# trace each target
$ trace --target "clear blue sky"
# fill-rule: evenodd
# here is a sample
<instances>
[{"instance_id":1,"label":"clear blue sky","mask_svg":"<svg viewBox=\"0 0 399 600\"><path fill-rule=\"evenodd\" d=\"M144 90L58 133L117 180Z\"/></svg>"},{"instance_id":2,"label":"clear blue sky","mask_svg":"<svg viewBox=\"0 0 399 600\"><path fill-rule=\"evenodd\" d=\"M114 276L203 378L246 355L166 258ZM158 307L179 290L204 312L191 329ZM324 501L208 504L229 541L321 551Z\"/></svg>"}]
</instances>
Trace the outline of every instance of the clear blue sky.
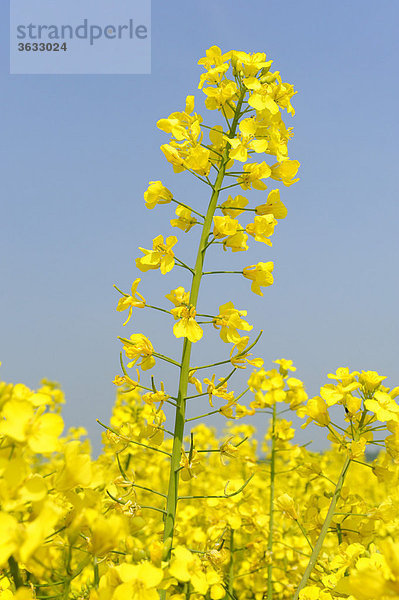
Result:
<instances>
[{"instance_id":1,"label":"clear blue sky","mask_svg":"<svg viewBox=\"0 0 399 600\"><path fill-rule=\"evenodd\" d=\"M123 315L117 314L114 282L127 291L137 275L134 262L139 246L149 247L156 233L171 234L169 206L150 212L144 208L143 193L151 179L158 179L199 205L208 201L207 192L183 175L175 175L158 148L168 138L154 126L158 119L183 108L186 94L195 93L200 103L202 94L196 90L201 68L195 64L209 46L217 44L224 50L265 51L285 80L294 83L299 92L293 100L297 113L293 121L295 135L290 154L301 161L300 183L284 189L283 198L289 210L288 218L278 224L271 249L259 244L250 258L275 261L275 285L261 298L250 293L245 281L229 279L222 289L204 288L202 305L215 306L231 298L239 308L248 308L250 321L266 331L257 349L269 366L274 358L292 358L311 395L317 393L327 374L340 366L376 370L388 376L387 384L399 384L398 273L398 119L396 113L398 90L398 28L399 4L394 0L341 2L256 0L248 3L204 0L200 3L154 1L152 7L152 74L131 76L12 76L8 74L8 8L5 1L0 5L1 57L1 221L0 225L1 325L0 342L1 378L35 387L43 376L60 381L68 398L64 414L67 425L85 425L97 447L101 432L94 418L108 419L114 396L113 376L118 373L119 335L142 331L159 347L169 345L171 323L142 310L132 319L130 330L122 329ZM142 277L142 293L153 303L182 281L177 272L167 277L152 273ZM250 260L228 253L231 264L251 264ZM173 343L169 351L180 354L180 343ZM310 435L322 446L317 429ZM195 232L186 242L194 244ZM204 344L199 356L207 355Z\"/></svg>"}]
</instances>

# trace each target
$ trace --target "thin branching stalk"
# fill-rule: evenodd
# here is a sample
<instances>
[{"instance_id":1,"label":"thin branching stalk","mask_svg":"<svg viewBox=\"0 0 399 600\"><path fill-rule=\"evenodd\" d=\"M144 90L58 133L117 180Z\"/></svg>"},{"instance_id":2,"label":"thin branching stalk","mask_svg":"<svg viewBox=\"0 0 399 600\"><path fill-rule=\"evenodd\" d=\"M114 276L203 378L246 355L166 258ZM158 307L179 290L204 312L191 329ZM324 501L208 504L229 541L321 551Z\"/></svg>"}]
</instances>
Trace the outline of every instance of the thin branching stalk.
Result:
<instances>
[{"instance_id":1,"label":"thin branching stalk","mask_svg":"<svg viewBox=\"0 0 399 600\"><path fill-rule=\"evenodd\" d=\"M225 600L228 600L228 598L234 597L234 592L233 588L234 580L234 554L235 550L234 545L234 530L230 528L230 539L229 548L230 554L227 574L226 593Z\"/></svg>"},{"instance_id":2,"label":"thin branching stalk","mask_svg":"<svg viewBox=\"0 0 399 600\"><path fill-rule=\"evenodd\" d=\"M11 576L14 583L16 589L23 586L23 582L18 563L16 561L13 556L10 556L8 560L8 564L10 569Z\"/></svg>"},{"instance_id":3,"label":"thin branching stalk","mask_svg":"<svg viewBox=\"0 0 399 600\"><path fill-rule=\"evenodd\" d=\"M184 432L187 391L190 368L191 343L186 337L183 345L175 419L174 436L172 454L170 464L170 470L164 531L164 559L169 561L171 553L178 497L179 470ZM205 218L196 259L189 301L191 305L196 306L202 277L206 246L212 226L213 218L218 202L220 191L224 177L226 165L229 158L229 150L227 146L216 178L208 208ZM234 137L240 116L241 108L246 89L242 88L229 133L230 138Z\"/></svg>"},{"instance_id":4,"label":"thin branching stalk","mask_svg":"<svg viewBox=\"0 0 399 600\"><path fill-rule=\"evenodd\" d=\"M341 472L332 498L330 504L329 509L317 540L303 576L294 596L293 600L298 600L300 591L305 587L315 566L330 525L335 512L335 508L341 492L345 478L352 460L347 456Z\"/></svg>"},{"instance_id":5,"label":"thin branching stalk","mask_svg":"<svg viewBox=\"0 0 399 600\"><path fill-rule=\"evenodd\" d=\"M275 469L276 447L276 438L275 434L276 418L276 402L273 406L272 422L271 441L270 475L269 509L269 527L268 542L267 546L269 563L268 565L267 586L267 600L272 600L273 594L273 562L272 558L273 554L273 537L274 515L274 502L275 480Z\"/></svg>"}]
</instances>

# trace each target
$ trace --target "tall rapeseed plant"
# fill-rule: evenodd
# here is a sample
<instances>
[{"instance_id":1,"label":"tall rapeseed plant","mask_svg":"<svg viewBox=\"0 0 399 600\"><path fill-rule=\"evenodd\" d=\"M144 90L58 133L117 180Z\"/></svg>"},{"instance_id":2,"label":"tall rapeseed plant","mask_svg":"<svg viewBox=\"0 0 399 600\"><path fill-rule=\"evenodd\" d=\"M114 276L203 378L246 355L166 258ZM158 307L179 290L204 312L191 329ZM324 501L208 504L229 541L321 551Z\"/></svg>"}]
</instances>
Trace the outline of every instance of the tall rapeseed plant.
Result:
<instances>
[{"instance_id":1,"label":"tall rapeseed plant","mask_svg":"<svg viewBox=\"0 0 399 600\"><path fill-rule=\"evenodd\" d=\"M223 52L214 45L198 63L206 70L200 77L199 88L204 91L206 109L220 112L222 125L209 126L195 110L193 96L187 96L185 109L158 121L157 126L171 137L169 143L162 145L161 150L176 173L187 172L208 188L210 196L206 212L182 202L160 181L152 181L144 195L147 208L152 209L161 204L176 203L176 218L171 220L171 225L187 233L196 225L200 232L195 263L189 266L176 253L177 237L159 235L154 238L152 249L140 248L143 255L136 259L136 267L143 272L160 269L161 274L167 274L177 265L183 268L191 279L188 291L181 285L167 296L174 306L169 310L149 303L136 291L141 279L135 279L130 294L122 293L117 310L129 310L128 322L133 308L144 307L162 311L174 317L173 335L183 339L181 360L159 353L142 333L135 333L128 338L121 338L126 357L130 360L127 367L138 367L138 373L152 369L157 358L179 366L179 382L176 394L150 383L145 385L138 379L134 380L123 365L124 374L116 379L116 384L127 384L145 391L144 400L153 407L153 415L158 434L162 432L165 419L161 406L166 402L173 405L175 412L168 487L164 512L163 559L170 560L179 496L179 479L193 477L200 463L193 439L189 449L183 448L183 439L187 432L186 403L193 395L188 392L188 385L195 386L197 393L194 397L208 395L211 407L215 398L222 399L222 406L206 414L221 413L230 418L253 414L257 408L241 405L237 402L249 388L239 394L227 390L227 383L238 368L245 369L250 365L261 368L263 360L250 358L249 351L259 339L260 333L252 340L245 334L254 328L244 318L248 312L236 308L231 300L220 305L219 314L210 314L197 306L202 277L216 274L235 273L249 280L254 293L263 296L261 288L273 284L273 261L260 262L235 270L204 270L205 258L210 246L223 246L223 250L235 253L248 251L248 239L271 246L270 239L279 220L288 214L277 187L265 195L268 179L289 186L295 183L299 162L288 157L288 142L294 133L283 121L282 112L294 115L291 99L295 93L293 85L283 82L279 72L271 70L272 63L264 53L249 54L238 51ZM203 337L202 323L211 324L220 331L220 338L231 347L230 356L213 364L196 367L190 363L192 345ZM214 375L203 380L207 390L202 392L202 382L194 375L200 370L213 368L218 365L230 365L231 371L217 382ZM261 200L251 208L245 195L253 189L261 193ZM240 215L251 219L245 224L239 220ZM233 188L240 192L233 197Z\"/></svg>"}]
</instances>

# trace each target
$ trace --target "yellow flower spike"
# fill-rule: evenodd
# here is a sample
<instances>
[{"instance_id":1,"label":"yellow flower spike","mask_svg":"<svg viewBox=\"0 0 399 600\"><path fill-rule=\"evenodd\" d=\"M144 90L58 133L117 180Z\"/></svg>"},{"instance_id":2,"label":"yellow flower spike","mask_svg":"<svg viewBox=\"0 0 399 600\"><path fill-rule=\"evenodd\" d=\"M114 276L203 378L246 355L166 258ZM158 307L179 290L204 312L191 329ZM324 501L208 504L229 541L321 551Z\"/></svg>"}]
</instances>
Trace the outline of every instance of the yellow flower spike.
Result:
<instances>
[{"instance_id":1,"label":"yellow flower spike","mask_svg":"<svg viewBox=\"0 0 399 600\"><path fill-rule=\"evenodd\" d=\"M284 219L287 215L287 209L283 203L280 199L280 189L274 189L269 192L266 203L262 205L256 206L256 215L264 215L268 214L272 215L275 219Z\"/></svg>"},{"instance_id":2,"label":"yellow flower spike","mask_svg":"<svg viewBox=\"0 0 399 600\"><path fill-rule=\"evenodd\" d=\"M159 204L165 204L170 203L174 195L163 185L161 181L150 181L148 189L144 192L144 196L145 204L148 209L152 209Z\"/></svg>"},{"instance_id":3,"label":"yellow flower spike","mask_svg":"<svg viewBox=\"0 0 399 600\"><path fill-rule=\"evenodd\" d=\"M142 248L138 248L144 253L144 256L136 259L136 265L141 271L145 272L149 270L160 268L161 273L165 274L171 271L175 264L174 257L173 247L177 242L177 238L174 236L169 236L164 243L163 236L160 235L153 239L153 251Z\"/></svg>"},{"instance_id":4,"label":"yellow flower spike","mask_svg":"<svg viewBox=\"0 0 399 600\"><path fill-rule=\"evenodd\" d=\"M123 349L127 357L133 361L127 365L129 368L134 365L140 360L138 366L144 371L152 368L155 364L155 360L153 356L154 349L149 339L142 334L132 334L129 339L120 338L124 343Z\"/></svg>"},{"instance_id":5,"label":"yellow flower spike","mask_svg":"<svg viewBox=\"0 0 399 600\"><path fill-rule=\"evenodd\" d=\"M235 309L233 302L228 302L219 307L219 314L213 321L213 326L217 329L221 328L220 335L221 339L226 343L231 343L236 344L240 341L241 337L237 330L238 329L246 331L251 331L253 327L240 317L247 315L247 311Z\"/></svg>"},{"instance_id":6,"label":"yellow flower spike","mask_svg":"<svg viewBox=\"0 0 399 600\"><path fill-rule=\"evenodd\" d=\"M180 228L182 230L187 233L197 222L196 218L192 216L191 210L183 206L178 206L175 212L178 218L170 220L171 226Z\"/></svg>"},{"instance_id":7,"label":"yellow flower spike","mask_svg":"<svg viewBox=\"0 0 399 600\"><path fill-rule=\"evenodd\" d=\"M263 296L263 293L260 288L265 287L272 285L274 280L273 277L272 272L274 268L274 263L270 261L265 263L264 262L260 262L254 265L251 265L243 269L243 276L252 281L251 287L251 291L258 295Z\"/></svg>"},{"instance_id":8,"label":"yellow flower spike","mask_svg":"<svg viewBox=\"0 0 399 600\"><path fill-rule=\"evenodd\" d=\"M117 311L120 312L129 309L128 317L123 324L124 327L128 323L130 319L132 314L133 308L141 308L145 307L146 303L145 299L141 294L137 292L137 287L141 280L142 279L138 278L133 282L131 289L131 295L124 295L119 299L117 307Z\"/></svg>"},{"instance_id":9,"label":"yellow flower spike","mask_svg":"<svg viewBox=\"0 0 399 600\"><path fill-rule=\"evenodd\" d=\"M175 318L180 320L173 326L173 332L176 338L185 337L191 342L194 343L200 340L203 335L203 331L197 323L195 319L196 313L194 306L179 306L170 310Z\"/></svg>"},{"instance_id":10,"label":"yellow flower spike","mask_svg":"<svg viewBox=\"0 0 399 600\"><path fill-rule=\"evenodd\" d=\"M277 224L277 220L271 214L267 214L262 216L255 216L253 223L249 223L246 227L246 232L250 235L254 237L255 241L262 242L272 247L272 243L269 238L274 232L274 228Z\"/></svg>"}]
</instances>

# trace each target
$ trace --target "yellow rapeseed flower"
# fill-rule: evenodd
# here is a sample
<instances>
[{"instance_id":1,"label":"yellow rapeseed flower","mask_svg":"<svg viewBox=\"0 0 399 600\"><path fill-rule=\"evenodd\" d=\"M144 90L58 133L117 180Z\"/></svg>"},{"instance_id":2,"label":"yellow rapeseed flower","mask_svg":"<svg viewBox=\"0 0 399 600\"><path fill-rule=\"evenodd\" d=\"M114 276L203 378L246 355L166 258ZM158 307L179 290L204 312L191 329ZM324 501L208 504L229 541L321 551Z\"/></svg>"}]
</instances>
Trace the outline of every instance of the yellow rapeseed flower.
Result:
<instances>
[{"instance_id":1,"label":"yellow rapeseed flower","mask_svg":"<svg viewBox=\"0 0 399 600\"><path fill-rule=\"evenodd\" d=\"M163 185L161 181L150 181L148 189L144 193L145 204L148 209L152 209L159 204L163 204L170 203L174 195Z\"/></svg>"},{"instance_id":2,"label":"yellow rapeseed flower","mask_svg":"<svg viewBox=\"0 0 399 600\"><path fill-rule=\"evenodd\" d=\"M156 269L160 268L161 273L165 274L172 270L175 263L172 248L177 242L177 238L174 236L169 236L164 244L163 236L160 235L153 239L153 250L148 250L140 247L139 249L144 253L144 256L136 259L136 265L141 271L145 272L152 269Z\"/></svg>"},{"instance_id":3,"label":"yellow rapeseed flower","mask_svg":"<svg viewBox=\"0 0 399 600\"><path fill-rule=\"evenodd\" d=\"M252 331L253 326L248 324L245 320L240 317L246 316L247 312L248 311L235 309L233 302L230 301L224 304L219 307L219 314L213 320L213 324L215 328L220 329L220 338L226 343L231 343L236 344L240 341L241 337L237 330Z\"/></svg>"},{"instance_id":4,"label":"yellow rapeseed flower","mask_svg":"<svg viewBox=\"0 0 399 600\"><path fill-rule=\"evenodd\" d=\"M252 280L251 291L263 297L263 293L260 288L265 287L272 285L274 280L273 277L272 272L274 268L274 263L270 261L268 262L260 262L254 265L251 265L243 269L243 275L248 279Z\"/></svg>"},{"instance_id":5,"label":"yellow rapeseed flower","mask_svg":"<svg viewBox=\"0 0 399 600\"><path fill-rule=\"evenodd\" d=\"M133 361L127 365L130 367L135 365L139 360L138 366L143 370L151 369L155 364L155 360L153 356L154 349L149 339L142 334L132 334L129 339L121 338L124 343L123 348L127 357Z\"/></svg>"},{"instance_id":6,"label":"yellow rapeseed flower","mask_svg":"<svg viewBox=\"0 0 399 600\"><path fill-rule=\"evenodd\" d=\"M128 316L126 320L123 324L124 326L128 323L130 319L132 314L133 308L140 308L145 307L146 303L145 299L141 294L137 292L137 287L141 280L140 278L136 278L133 283L131 289L131 295L124 295L119 299L117 307L117 311L121 312L129 308Z\"/></svg>"},{"instance_id":7,"label":"yellow rapeseed flower","mask_svg":"<svg viewBox=\"0 0 399 600\"><path fill-rule=\"evenodd\" d=\"M191 342L195 343L201 339L203 335L203 331L195 320L196 312L194 306L178 306L169 311L174 315L175 319L180 319L173 327L173 332L176 338L185 337Z\"/></svg>"}]
</instances>

